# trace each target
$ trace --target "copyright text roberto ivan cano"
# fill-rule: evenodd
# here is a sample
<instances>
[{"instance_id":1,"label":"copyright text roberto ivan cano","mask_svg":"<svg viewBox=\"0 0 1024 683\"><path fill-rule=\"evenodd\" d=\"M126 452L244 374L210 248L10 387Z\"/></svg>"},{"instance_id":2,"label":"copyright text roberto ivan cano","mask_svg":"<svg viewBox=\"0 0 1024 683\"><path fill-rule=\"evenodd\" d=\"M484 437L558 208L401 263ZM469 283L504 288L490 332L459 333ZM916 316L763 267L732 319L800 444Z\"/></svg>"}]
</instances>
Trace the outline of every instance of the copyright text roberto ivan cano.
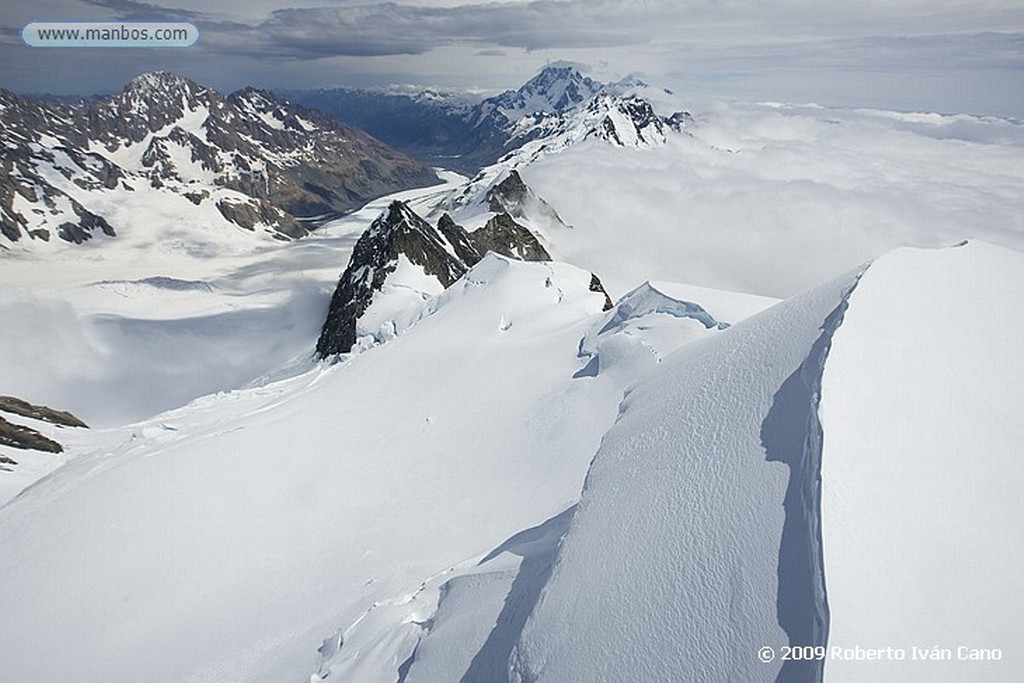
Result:
<instances>
[{"instance_id":1,"label":"copyright text roberto ivan cano","mask_svg":"<svg viewBox=\"0 0 1024 683\"><path fill-rule=\"evenodd\" d=\"M758 649L757 656L764 664L776 661L848 661L869 662L873 661L928 662L954 661L965 662L1000 661L1004 658L1001 648L990 648L962 645L945 647L936 645L928 647L911 646L907 647L864 647L857 645L850 647L833 645L829 646L784 646L776 648L765 646Z\"/></svg>"}]
</instances>

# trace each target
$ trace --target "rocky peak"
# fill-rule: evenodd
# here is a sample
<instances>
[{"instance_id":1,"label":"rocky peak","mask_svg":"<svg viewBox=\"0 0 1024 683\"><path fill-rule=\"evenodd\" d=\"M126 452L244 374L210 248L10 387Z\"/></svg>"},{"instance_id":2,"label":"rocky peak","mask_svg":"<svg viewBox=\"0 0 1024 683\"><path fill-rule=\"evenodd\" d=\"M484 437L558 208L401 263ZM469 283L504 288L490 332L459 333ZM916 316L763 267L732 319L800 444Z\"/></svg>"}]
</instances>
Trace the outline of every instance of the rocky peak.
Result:
<instances>
[{"instance_id":1,"label":"rocky peak","mask_svg":"<svg viewBox=\"0 0 1024 683\"><path fill-rule=\"evenodd\" d=\"M550 260L550 256L530 230L514 221L507 212L491 218L484 227L469 234L445 213L434 228L404 203L395 200L369 227L358 240L349 262L336 287L316 349L317 355L322 358L351 351L359 339L361 320L379 296L386 297L401 263L406 263L422 269L424 274L437 280L436 293L452 285L489 251L520 260L538 261Z\"/></svg>"},{"instance_id":2,"label":"rocky peak","mask_svg":"<svg viewBox=\"0 0 1024 683\"><path fill-rule=\"evenodd\" d=\"M533 233L526 227L518 223L507 213L501 213L491 218L483 227L469 234L469 238L479 253L484 254L490 251L509 257L526 261L549 261L551 257Z\"/></svg>"},{"instance_id":3,"label":"rocky peak","mask_svg":"<svg viewBox=\"0 0 1024 683\"><path fill-rule=\"evenodd\" d=\"M123 95L140 99L150 99L165 95L183 95L187 96L208 90L188 78L168 71L159 70L141 74L131 79L122 91Z\"/></svg>"},{"instance_id":4,"label":"rocky peak","mask_svg":"<svg viewBox=\"0 0 1024 683\"><path fill-rule=\"evenodd\" d=\"M489 210L495 213L507 213L513 217L564 226L565 224L554 209L530 188L522 179L517 170L513 169L509 173L506 178L489 189L485 195Z\"/></svg>"},{"instance_id":5,"label":"rocky peak","mask_svg":"<svg viewBox=\"0 0 1024 683\"><path fill-rule=\"evenodd\" d=\"M678 132L684 132L684 129L693 124L694 121L692 115L686 111L677 111L667 118L665 120L665 124L670 128Z\"/></svg>"},{"instance_id":6,"label":"rocky peak","mask_svg":"<svg viewBox=\"0 0 1024 683\"><path fill-rule=\"evenodd\" d=\"M569 65L547 66L517 90L505 92L484 102L486 110L492 108L502 113L509 122L514 122L524 115L540 112L552 114L562 114L576 107L601 91L603 85L583 75L576 67Z\"/></svg>"},{"instance_id":7,"label":"rocky peak","mask_svg":"<svg viewBox=\"0 0 1024 683\"><path fill-rule=\"evenodd\" d=\"M184 77L165 71L144 73L130 81L120 94L112 98L96 103L91 107L90 118L91 126L106 143L116 145L124 140L135 142L141 141L149 134L163 129L169 125L178 122L188 114L197 114L194 128L201 126L210 110L222 104L224 99L214 91L199 85Z\"/></svg>"},{"instance_id":8,"label":"rocky peak","mask_svg":"<svg viewBox=\"0 0 1024 683\"><path fill-rule=\"evenodd\" d=\"M648 101L638 96L629 96L621 97L603 93L594 98L587 106L585 112L585 119L596 124L587 132L586 137L599 137L615 145L642 147L657 146L665 143L665 123L656 113Z\"/></svg>"},{"instance_id":9,"label":"rocky peak","mask_svg":"<svg viewBox=\"0 0 1024 683\"><path fill-rule=\"evenodd\" d=\"M488 191L486 197L490 210L494 212L511 212L509 207L520 207L530 196L533 192L523 181L517 170L513 169L509 173L507 177Z\"/></svg>"},{"instance_id":10,"label":"rocky peak","mask_svg":"<svg viewBox=\"0 0 1024 683\"><path fill-rule=\"evenodd\" d=\"M601 90L602 84L582 74L576 67L568 65L546 67L517 91L522 96L541 96L551 103L551 111L562 113L582 103Z\"/></svg>"},{"instance_id":11,"label":"rocky peak","mask_svg":"<svg viewBox=\"0 0 1024 683\"><path fill-rule=\"evenodd\" d=\"M468 270L480 257L470 245L464 230L449 219L436 229L418 215L405 203L395 200L370 226L357 241L350 260L336 287L317 346L317 355L322 358L350 351L357 341L357 327L360 319L373 302L375 293L382 291L399 264L401 256L411 264L421 268L426 275L435 278L443 289L450 286ZM473 258L473 263L467 263L460 254Z\"/></svg>"}]
</instances>

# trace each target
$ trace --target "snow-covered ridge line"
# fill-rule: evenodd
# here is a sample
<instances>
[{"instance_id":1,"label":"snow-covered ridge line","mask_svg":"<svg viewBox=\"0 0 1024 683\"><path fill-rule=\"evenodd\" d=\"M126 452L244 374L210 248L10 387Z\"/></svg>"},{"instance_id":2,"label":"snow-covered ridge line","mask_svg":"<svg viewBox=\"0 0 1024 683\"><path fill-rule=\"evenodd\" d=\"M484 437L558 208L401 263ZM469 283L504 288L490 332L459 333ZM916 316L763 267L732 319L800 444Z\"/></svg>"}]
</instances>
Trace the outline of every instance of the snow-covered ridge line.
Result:
<instances>
[{"instance_id":1,"label":"snow-covered ridge line","mask_svg":"<svg viewBox=\"0 0 1024 683\"><path fill-rule=\"evenodd\" d=\"M798 624L814 623L823 602L801 602L793 615L781 603L795 587L812 596L815 567L807 567L788 537L796 530L817 528L813 500L804 506L784 500L814 488L817 473L807 457L815 450L816 398L809 390L794 394L780 389L818 381L824 349L858 274L852 274L779 304L664 358L623 400L616 423L606 434L589 470L577 512L559 550L554 570L511 658L511 681L607 680L728 680L775 681L782 662L766 665L755 658L758 647L790 644L793 616ZM791 437L783 457L775 446L780 430ZM580 636L577 624L609 624ZM799 464L785 472L777 466L783 462ZM720 655L707 658L709 648Z\"/></svg>"},{"instance_id":2,"label":"snow-covered ridge line","mask_svg":"<svg viewBox=\"0 0 1024 683\"><path fill-rule=\"evenodd\" d=\"M823 378L820 412L825 436L822 464L822 531L830 614L829 645L844 648L869 641L886 644L905 659L884 657L870 666L875 679L954 683L967 680L1009 682L1020 680L1024 667L1013 653L1024 636L1016 601L1007 599L1019 584L1024 531L1018 523L1024 492L1020 454L1024 425L1020 418L1024 360L1016 351L1024 326L1024 308L1016 305L1017 293L1024 291L1024 254L974 240L956 247L938 250L902 248L877 258L861 279L834 339ZM826 680L832 683L864 681L866 664L838 657L826 663ZM989 324L979 325L959 318L964 309ZM924 649L941 659L921 659Z\"/></svg>"},{"instance_id":3,"label":"snow-covered ridge line","mask_svg":"<svg viewBox=\"0 0 1024 683\"><path fill-rule=\"evenodd\" d=\"M779 624L785 629L791 647L824 647L828 645L829 614L822 534L821 504L823 431L819 412L822 380L833 337L843 322L851 297L860 279L871 265L860 270L843 292L837 306L822 322L820 336L814 341L805 360L781 385L761 426L760 437L768 462L781 462L789 466L789 481L783 503L785 516L779 549L777 615ZM788 659L779 671L779 680L822 680L825 663L823 659Z\"/></svg>"},{"instance_id":4,"label":"snow-covered ridge line","mask_svg":"<svg viewBox=\"0 0 1024 683\"><path fill-rule=\"evenodd\" d=\"M651 313L666 314L681 318L693 318L709 329L716 327L723 330L730 326L728 322L718 321L699 304L673 298L657 289L656 285L648 281L628 294L616 305L616 309L599 332L600 334L622 325L627 319Z\"/></svg>"}]
</instances>

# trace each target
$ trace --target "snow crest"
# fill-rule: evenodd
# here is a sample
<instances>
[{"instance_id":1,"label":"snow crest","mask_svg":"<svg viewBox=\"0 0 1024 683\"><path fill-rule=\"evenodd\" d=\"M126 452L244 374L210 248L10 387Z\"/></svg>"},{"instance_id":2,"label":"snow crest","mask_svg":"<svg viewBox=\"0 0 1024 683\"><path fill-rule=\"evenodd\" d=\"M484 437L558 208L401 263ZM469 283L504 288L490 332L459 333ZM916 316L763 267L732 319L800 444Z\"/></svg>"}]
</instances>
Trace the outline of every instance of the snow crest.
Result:
<instances>
[{"instance_id":1,"label":"snow crest","mask_svg":"<svg viewBox=\"0 0 1024 683\"><path fill-rule=\"evenodd\" d=\"M790 583L788 546L780 547L790 512L783 507L793 478L800 483L807 471L782 469L780 462L767 458L762 433L782 385L803 367L821 367L808 359L823 336L822 326L842 302L856 276L852 274L791 299L703 341L687 345L666 359L655 373L628 393L615 426L607 432L589 471L577 513L560 548L553 573L510 660L514 681L615 680L723 680L774 681L781 671L780 663L764 664L755 656L760 646L778 648L792 641L780 620L779 593ZM805 401L801 412L787 416L808 425L814 405Z\"/></svg>"}]
</instances>

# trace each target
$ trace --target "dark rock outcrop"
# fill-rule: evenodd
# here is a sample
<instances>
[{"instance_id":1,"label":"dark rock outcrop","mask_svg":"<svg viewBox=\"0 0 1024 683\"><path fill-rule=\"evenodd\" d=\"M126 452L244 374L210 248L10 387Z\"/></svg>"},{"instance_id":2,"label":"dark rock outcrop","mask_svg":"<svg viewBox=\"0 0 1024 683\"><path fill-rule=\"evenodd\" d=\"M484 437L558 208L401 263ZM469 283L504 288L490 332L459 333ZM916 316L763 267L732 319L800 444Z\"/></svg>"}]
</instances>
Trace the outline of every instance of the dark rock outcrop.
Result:
<instances>
[{"instance_id":1,"label":"dark rock outcrop","mask_svg":"<svg viewBox=\"0 0 1024 683\"><path fill-rule=\"evenodd\" d=\"M459 258L468 265L473 265L483 256L473 244L469 235L463 227L456 224L446 212L439 219L437 226L438 230L452 246Z\"/></svg>"},{"instance_id":2,"label":"dark rock outcrop","mask_svg":"<svg viewBox=\"0 0 1024 683\"><path fill-rule=\"evenodd\" d=\"M84 422L69 412L57 410L45 406L35 405L13 396L0 396L0 411L2 411L67 427L88 427Z\"/></svg>"},{"instance_id":3,"label":"dark rock outcrop","mask_svg":"<svg viewBox=\"0 0 1024 683\"><path fill-rule=\"evenodd\" d=\"M471 246L464 230L448 218L443 229L436 229L400 201L394 201L384 214L377 218L358 240L348 265L337 285L316 348L318 356L322 358L350 351L356 341L357 323L372 301L374 293L381 289L390 274L394 272L402 255L415 265L422 267L425 273L436 278L443 287L448 287L464 274L480 256ZM460 251L473 259L471 263L457 255Z\"/></svg>"},{"instance_id":4,"label":"dark rock outcrop","mask_svg":"<svg viewBox=\"0 0 1024 683\"><path fill-rule=\"evenodd\" d=\"M0 416L0 445L27 450L38 450L47 452L58 453L63 452L63 447L58 443L44 436L34 429L12 423Z\"/></svg>"},{"instance_id":5,"label":"dark rock outcrop","mask_svg":"<svg viewBox=\"0 0 1024 683\"><path fill-rule=\"evenodd\" d=\"M373 301L374 293L380 291L399 263L399 256L403 256L411 263L422 268L427 275L435 277L443 288L449 287L490 251L521 260L551 260L549 255L534 235L525 227L518 224L505 212L494 217L482 228L470 233L454 222L448 214L442 215L436 229L401 202L395 200L384 214L377 218L358 240L348 265L338 282L316 348L317 355L322 358L350 351L356 342L359 321Z\"/></svg>"},{"instance_id":6,"label":"dark rock outcrop","mask_svg":"<svg viewBox=\"0 0 1024 683\"><path fill-rule=\"evenodd\" d=\"M26 450L35 450L53 453L60 453L64 450L61 444L42 434L37 430L26 426L14 423L0 416L0 446L4 446ZM34 404L12 396L0 396L0 411L27 418L43 421L62 427L88 427L85 423L70 413ZM0 455L0 463L15 466L17 462L10 458Z\"/></svg>"},{"instance_id":7,"label":"dark rock outcrop","mask_svg":"<svg viewBox=\"0 0 1024 683\"><path fill-rule=\"evenodd\" d=\"M589 290L598 293L603 294L605 299L602 311L607 311L613 308L613 303L602 283L596 274L591 273L591 280L589 284Z\"/></svg>"},{"instance_id":8,"label":"dark rock outcrop","mask_svg":"<svg viewBox=\"0 0 1024 683\"><path fill-rule=\"evenodd\" d=\"M533 233L527 228L515 222L508 213L501 213L492 218L481 228L470 233L469 238L479 253L485 254L490 251L509 257L527 261L546 261L552 259Z\"/></svg>"},{"instance_id":9,"label":"dark rock outcrop","mask_svg":"<svg viewBox=\"0 0 1024 683\"><path fill-rule=\"evenodd\" d=\"M280 233L289 237L297 238L308 234L307 230L290 215L272 205L268 201L260 199L253 199L246 202L232 202L225 200L219 201L216 206L219 211L226 219L247 230L254 230L257 224L272 226Z\"/></svg>"},{"instance_id":10,"label":"dark rock outcrop","mask_svg":"<svg viewBox=\"0 0 1024 683\"><path fill-rule=\"evenodd\" d=\"M486 192L485 198L488 203L489 210L496 213L507 213L515 218L538 219L565 226L565 224L554 209L528 186L522 179L518 171L513 169L506 178Z\"/></svg>"}]
</instances>

